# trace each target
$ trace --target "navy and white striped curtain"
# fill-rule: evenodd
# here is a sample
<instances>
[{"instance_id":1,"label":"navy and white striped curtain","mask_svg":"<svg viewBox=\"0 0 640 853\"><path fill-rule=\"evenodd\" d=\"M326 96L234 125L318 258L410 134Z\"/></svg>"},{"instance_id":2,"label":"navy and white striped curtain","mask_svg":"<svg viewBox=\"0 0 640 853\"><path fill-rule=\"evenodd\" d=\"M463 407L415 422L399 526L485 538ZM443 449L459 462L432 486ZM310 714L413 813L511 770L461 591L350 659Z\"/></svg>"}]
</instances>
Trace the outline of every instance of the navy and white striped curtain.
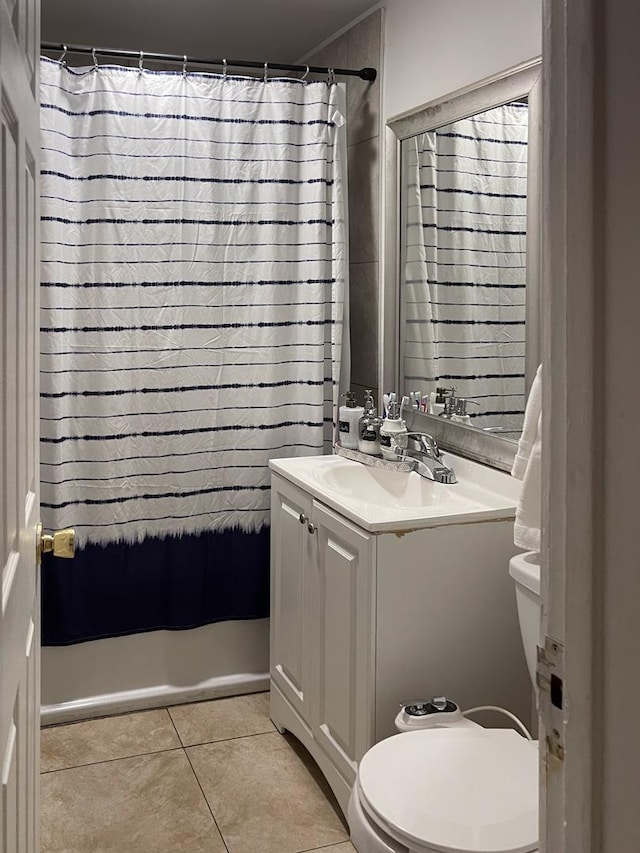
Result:
<instances>
[{"instance_id":1,"label":"navy and white striped curtain","mask_svg":"<svg viewBox=\"0 0 640 853\"><path fill-rule=\"evenodd\" d=\"M458 395L474 398L480 405L468 407L475 426L498 426L516 436L522 429L525 397L525 341L526 205L528 105L514 102L403 141L404 210L406 215L402 297L404 316L404 387L408 390L455 386Z\"/></svg>"},{"instance_id":2,"label":"navy and white striped curtain","mask_svg":"<svg viewBox=\"0 0 640 853\"><path fill-rule=\"evenodd\" d=\"M259 595L264 597L267 557L247 550L247 541L259 541L264 552L269 515L269 457L321 453L330 446L342 358L342 332L346 285L344 89L334 84L160 72L108 66L72 70L44 58L41 67L42 133L42 355L41 401L42 517L47 528L75 527L95 581L101 562L117 581L115 569L124 553L128 577L137 572L157 587L152 564L176 549L178 583L190 584L188 547L201 554L205 539L214 556L197 569L196 595L200 597L203 570L216 598L215 572L227 572L226 585L240 587L226 613L186 613L174 620L164 597L157 613L132 630L189 625L256 614L255 600L242 613L241 589L260 563ZM83 637L128 632L127 625L82 629ZM50 641L70 641L62 629Z\"/></svg>"}]
</instances>

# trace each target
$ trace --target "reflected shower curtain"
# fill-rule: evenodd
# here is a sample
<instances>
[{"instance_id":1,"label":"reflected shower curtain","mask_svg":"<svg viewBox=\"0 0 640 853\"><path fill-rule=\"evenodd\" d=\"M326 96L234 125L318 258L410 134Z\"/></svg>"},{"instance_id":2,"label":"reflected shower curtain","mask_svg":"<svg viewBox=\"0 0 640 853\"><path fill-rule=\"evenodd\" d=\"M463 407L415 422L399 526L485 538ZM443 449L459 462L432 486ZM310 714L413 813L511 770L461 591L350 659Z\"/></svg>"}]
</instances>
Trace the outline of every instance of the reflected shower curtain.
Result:
<instances>
[{"instance_id":1,"label":"reflected shower curtain","mask_svg":"<svg viewBox=\"0 0 640 853\"><path fill-rule=\"evenodd\" d=\"M70 69L43 58L41 65L42 135L42 272L41 441L42 517L46 528L75 527L81 548L75 562L62 566L54 558L43 572L43 642L61 644L161 628L186 628L221 620L268 616L269 458L321 453L330 447L341 363L346 274L344 87L289 80L157 72L117 67Z\"/></svg>"},{"instance_id":2,"label":"reflected shower curtain","mask_svg":"<svg viewBox=\"0 0 640 853\"><path fill-rule=\"evenodd\" d=\"M406 216L403 293L404 333L404 388L432 391L438 386L456 388L457 395L472 398L479 404L468 407L475 426L497 426L517 438L523 423L525 383L526 239L528 104L513 102L403 141L403 167Z\"/></svg>"}]
</instances>

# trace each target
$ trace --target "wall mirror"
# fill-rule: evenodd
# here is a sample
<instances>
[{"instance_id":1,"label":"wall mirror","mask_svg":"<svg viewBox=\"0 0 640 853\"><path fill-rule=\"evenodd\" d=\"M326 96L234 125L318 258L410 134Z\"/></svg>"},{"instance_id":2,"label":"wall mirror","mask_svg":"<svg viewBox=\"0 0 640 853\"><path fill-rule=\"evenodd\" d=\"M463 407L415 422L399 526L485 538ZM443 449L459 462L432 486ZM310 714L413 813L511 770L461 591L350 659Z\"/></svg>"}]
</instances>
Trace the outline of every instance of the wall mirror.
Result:
<instances>
[{"instance_id":1,"label":"wall mirror","mask_svg":"<svg viewBox=\"0 0 640 853\"><path fill-rule=\"evenodd\" d=\"M429 398L430 413L414 412L409 427L431 433L446 448L506 470L510 469L523 421L527 393L539 362L540 146L540 60L532 61L388 121L386 133L386 267L383 313L383 390ZM432 405L439 388L439 404Z\"/></svg>"}]
</instances>

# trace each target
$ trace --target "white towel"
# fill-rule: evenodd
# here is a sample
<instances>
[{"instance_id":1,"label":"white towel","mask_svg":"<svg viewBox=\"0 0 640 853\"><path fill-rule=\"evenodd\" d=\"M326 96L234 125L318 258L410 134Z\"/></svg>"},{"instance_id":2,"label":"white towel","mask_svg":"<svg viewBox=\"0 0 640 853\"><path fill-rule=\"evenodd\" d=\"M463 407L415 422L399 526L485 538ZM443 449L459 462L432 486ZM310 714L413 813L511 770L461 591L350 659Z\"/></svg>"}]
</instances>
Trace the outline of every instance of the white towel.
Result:
<instances>
[{"instance_id":1,"label":"white towel","mask_svg":"<svg viewBox=\"0 0 640 853\"><path fill-rule=\"evenodd\" d=\"M514 530L514 542L516 546L525 550L540 551L542 496L542 475L541 467L542 449L541 445L542 423L542 403L541 366L539 366L530 391L525 412L524 425L512 469L512 476L524 481L521 496L516 511Z\"/></svg>"}]
</instances>

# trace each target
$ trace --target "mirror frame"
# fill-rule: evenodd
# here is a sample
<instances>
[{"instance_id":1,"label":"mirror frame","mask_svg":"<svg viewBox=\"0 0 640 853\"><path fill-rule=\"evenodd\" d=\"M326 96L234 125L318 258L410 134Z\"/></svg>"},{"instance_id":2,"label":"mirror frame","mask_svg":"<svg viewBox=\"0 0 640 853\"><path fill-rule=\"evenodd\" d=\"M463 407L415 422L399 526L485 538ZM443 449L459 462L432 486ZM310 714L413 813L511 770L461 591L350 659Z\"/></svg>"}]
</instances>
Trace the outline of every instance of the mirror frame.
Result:
<instances>
[{"instance_id":1,"label":"mirror frame","mask_svg":"<svg viewBox=\"0 0 640 853\"><path fill-rule=\"evenodd\" d=\"M540 333L541 175L541 60L539 57L387 120L385 132L385 270L380 309L381 355L380 393L399 387L400 343L400 207L400 147L403 140L528 95L529 113L529 129L527 159L526 316L525 373L525 395L528 393L540 360L541 346ZM444 449L509 472L517 449L517 441L431 415L414 412L409 427L430 433Z\"/></svg>"}]
</instances>

